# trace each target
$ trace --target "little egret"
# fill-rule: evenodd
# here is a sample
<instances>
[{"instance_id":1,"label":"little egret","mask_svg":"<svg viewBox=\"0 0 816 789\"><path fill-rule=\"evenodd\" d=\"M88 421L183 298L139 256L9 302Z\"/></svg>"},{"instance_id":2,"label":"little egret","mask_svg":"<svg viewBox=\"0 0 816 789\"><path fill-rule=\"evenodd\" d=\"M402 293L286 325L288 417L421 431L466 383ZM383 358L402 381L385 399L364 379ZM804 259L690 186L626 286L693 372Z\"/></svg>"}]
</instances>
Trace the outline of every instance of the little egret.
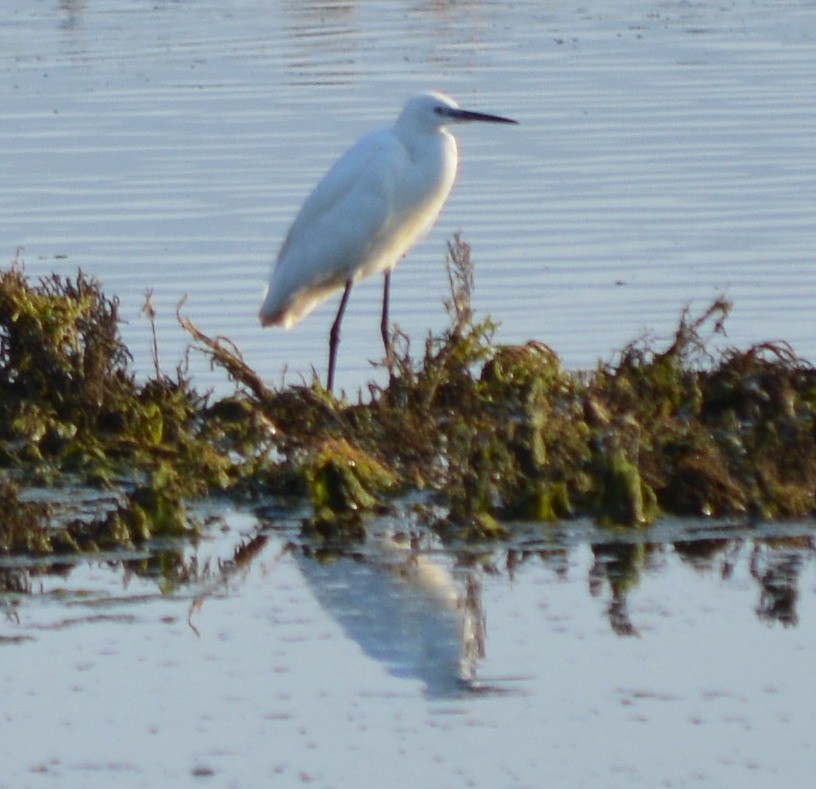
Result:
<instances>
[{"instance_id":1,"label":"little egret","mask_svg":"<svg viewBox=\"0 0 816 789\"><path fill-rule=\"evenodd\" d=\"M267 288L259 315L261 324L291 327L338 290L343 290L339 308L330 332L327 389L332 390L341 323L352 285L373 274L382 272L385 276L380 329L387 357L390 351L388 332L389 291L391 270L417 240L432 228L455 181L458 159L456 140L445 128L452 124L476 121L507 124L517 123L507 118L461 109L452 98L434 91L409 99L393 126L366 135L350 148L321 180L302 206L282 245Z\"/></svg>"}]
</instances>

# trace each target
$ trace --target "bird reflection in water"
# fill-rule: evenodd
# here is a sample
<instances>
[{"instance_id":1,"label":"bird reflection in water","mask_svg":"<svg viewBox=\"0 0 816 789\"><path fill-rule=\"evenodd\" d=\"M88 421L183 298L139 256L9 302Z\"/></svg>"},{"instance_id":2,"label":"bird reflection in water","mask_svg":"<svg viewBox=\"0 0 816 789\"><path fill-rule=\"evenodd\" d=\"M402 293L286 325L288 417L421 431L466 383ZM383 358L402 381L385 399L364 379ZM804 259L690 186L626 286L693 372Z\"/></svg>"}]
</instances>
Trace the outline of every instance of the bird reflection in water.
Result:
<instances>
[{"instance_id":1,"label":"bird reflection in water","mask_svg":"<svg viewBox=\"0 0 816 789\"><path fill-rule=\"evenodd\" d=\"M293 550L299 568L322 607L342 628L345 634L359 645L367 655L384 664L392 675L424 682L426 695L432 698L454 697L476 688L476 664L484 655L485 632L481 598L481 578L476 570L451 571L428 555L412 550L409 544L391 537L367 541L365 553L317 551L301 546Z\"/></svg>"}]
</instances>

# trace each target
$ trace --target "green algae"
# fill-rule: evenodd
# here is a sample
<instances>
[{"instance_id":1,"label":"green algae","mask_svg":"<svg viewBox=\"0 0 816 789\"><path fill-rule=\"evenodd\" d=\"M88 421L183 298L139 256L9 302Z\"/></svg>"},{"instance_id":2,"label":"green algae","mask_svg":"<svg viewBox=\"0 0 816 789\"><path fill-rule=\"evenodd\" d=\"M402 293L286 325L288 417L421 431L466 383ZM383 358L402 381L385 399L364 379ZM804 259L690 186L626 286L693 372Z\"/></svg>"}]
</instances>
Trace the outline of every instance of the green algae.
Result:
<instances>
[{"instance_id":1,"label":"green algae","mask_svg":"<svg viewBox=\"0 0 816 789\"><path fill-rule=\"evenodd\" d=\"M513 347L494 343L495 323L472 312L473 265L469 247L456 235L447 249L451 296L445 304L450 324L439 335L427 335L418 357L399 328L386 364L387 384L373 384L355 401L331 396L316 378L309 385L269 388L227 339L207 337L182 315L178 318L199 349L236 384L235 393L217 400L198 394L180 370L167 377L155 362L155 377L139 383L130 371L130 356L119 336L118 302L105 296L96 281L80 273L73 279L52 276L31 284L18 264L0 273L0 509L9 514L0 528L0 553L35 554L82 552L137 546L155 537L194 535L200 525L188 513L189 503L214 494L249 503L270 501L310 506L304 529L325 538L363 538L366 518L395 508L410 495L413 515L451 542L507 537L516 521L553 522L588 515L602 525L645 528L664 513L698 517L805 518L816 509L816 371L782 342L713 353L710 338L720 335L731 305L719 298L697 317L684 310L674 335L665 347L641 338L592 371L565 371L555 351L537 340ZM90 485L118 492L120 504L89 522L60 522L46 506L21 501L26 485Z\"/></svg>"},{"instance_id":2,"label":"green algae","mask_svg":"<svg viewBox=\"0 0 816 789\"><path fill-rule=\"evenodd\" d=\"M98 282L79 273L74 280L54 275L32 285L18 264L0 273L0 472L4 484L0 492L0 509L17 512L17 518L6 517L0 552L41 554L86 551L131 546L158 535L183 533L194 526L184 515L184 502L224 485L228 461L207 441L201 428L201 411L206 399L199 397L185 379L162 377L138 385L129 369L130 356L119 336L118 302L103 295ZM31 485L55 487L81 485L121 491L125 504L90 523L53 523L53 508L19 501L18 490Z\"/></svg>"},{"instance_id":3,"label":"green algae","mask_svg":"<svg viewBox=\"0 0 816 789\"><path fill-rule=\"evenodd\" d=\"M40 555L54 551L49 532L51 509L47 503L21 501L19 495L19 486L8 480L1 480L0 485L0 555L15 554Z\"/></svg>"}]
</instances>

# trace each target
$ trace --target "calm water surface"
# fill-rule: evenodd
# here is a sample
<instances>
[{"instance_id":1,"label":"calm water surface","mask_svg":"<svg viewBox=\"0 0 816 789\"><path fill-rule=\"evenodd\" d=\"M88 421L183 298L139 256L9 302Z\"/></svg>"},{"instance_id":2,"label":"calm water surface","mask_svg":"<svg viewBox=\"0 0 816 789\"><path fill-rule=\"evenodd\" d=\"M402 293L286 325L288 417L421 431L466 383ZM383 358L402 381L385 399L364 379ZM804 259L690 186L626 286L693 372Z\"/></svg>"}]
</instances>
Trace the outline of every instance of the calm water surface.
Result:
<instances>
[{"instance_id":1,"label":"calm water surface","mask_svg":"<svg viewBox=\"0 0 816 789\"><path fill-rule=\"evenodd\" d=\"M92 272L121 300L125 337L141 374L153 371L142 299L149 288L157 305L162 365L174 369L187 343L175 320L176 303L186 294L185 312L205 331L230 337L272 382L323 372L333 301L289 333L260 329L255 318L268 268L298 206L326 167L361 133L391 121L409 95L432 86L452 93L466 106L518 118L519 128L464 128L459 182L437 227L396 270L391 315L417 343L444 324L444 242L458 229L472 245L477 267L476 307L501 323L500 341L545 340L571 368L588 367L646 329L667 336L686 302L701 306L723 291L735 301L728 340L737 344L782 337L807 358L816 358L812 318L816 237L816 8L810 2L482 2L440 3L82 0L4 0L0 21L0 260L22 257L30 274ZM515 542L481 555L451 555L422 533L413 551L394 539L411 521L371 525L376 535L352 554L322 555L271 510L259 514L226 511L196 546L153 546L152 553L48 568L2 565L0 786L316 785L321 786L810 786L815 769L816 694L812 680L816 591L811 523L789 528L666 522L637 537L599 532L589 524L521 530ZM379 282L356 288L347 313L338 369L339 385L356 392L377 371ZM195 381L226 392L224 377L193 356Z\"/></svg>"},{"instance_id":2,"label":"calm water surface","mask_svg":"<svg viewBox=\"0 0 816 789\"><path fill-rule=\"evenodd\" d=\"M185 2L7 0L0 23L0 179L0 255L10 261L21 246L30 273L92 271L120 299L138 369L150 372L149 331L141 311L144 292L151 287L159 313L162 363L173 370L187 344L174 319L176 303L187 293L185 312L207 332L229 336L273 382L288 368L292 380L325 369L326 339L336 299L290 333L260 329L255 318L265 279L285 229L318 177L360 133L391 122L408 96L433 86L455 94L464 105L517 117L520 127L462 129L460 182L435 230L396 271L392 317L418 342L445 323L441 303L448 289L443 263L446 240L458 229L473 246L477 269L476 306L502 324L501 341L545 340L559 352L569 368L591 366L645 330L669 334L684 304L703 305L723 291L736 302L729 339L739 345L771 338L787 338L802 355L816 359L811 313L816 281L816 113L812 76L816 68L816 9L809 2L698 2L468 3ZM371 281L355 291L347 314L339 371L339 384L354 392L372 375L368 360L380 358L377 317L380 283ZM200 359L194 368L202 384L226 386Z\"/></svg>"},{"instance_id":3,"label":"calm water surface","mask_svg":"<svg viewBox=\"0 0 816 789\"><path fill-rule=\"evenodd\" d=\"M813 782L816 693L812 680L816 603L812 527L763 527L752 532L726 523L702 527L666 521L647 534L611 533L585 523L522 529L512 545L452 555L422 535L412 548L394 538L394 523L374 528L371 540L349 552L322 551L298 537L297 523L227 511L219 513L229 528L212 527L194 547L166 545L151 563L140 557L80 562L30 577L30 590L6 595L0 645L4 668L0 681L4 735L0 743L4 786L311 785L324 786L672 786L807 787Z\"/></svg>"}]
</instances>

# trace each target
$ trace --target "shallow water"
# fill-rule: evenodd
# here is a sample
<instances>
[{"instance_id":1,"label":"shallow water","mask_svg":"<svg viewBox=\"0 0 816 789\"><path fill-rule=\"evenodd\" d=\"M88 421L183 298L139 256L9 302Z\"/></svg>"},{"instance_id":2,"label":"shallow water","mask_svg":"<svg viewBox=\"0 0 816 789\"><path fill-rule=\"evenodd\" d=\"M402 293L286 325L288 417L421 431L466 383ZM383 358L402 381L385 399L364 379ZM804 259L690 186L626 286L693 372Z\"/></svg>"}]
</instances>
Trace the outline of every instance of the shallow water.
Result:
<instances>
[{"instance_id":1,"label":"shallow water","mask_svg":"<svg viewBox=\"0 0 816 789\"><path fill-rule=\"evenodd\" d=\"M816 104L814 100L816 9L808 2L509 3L145 2L141 0L6 0L0 22L0 259L23 257L29 273L91 271L121 300L125 337L140 373L152 372L149 326L140 311L148 287L159 311L161 362L172 370L187 343L173 316L178 299L204 331L230 336L271 380L323 373L332 302L290 333L260 330L255 318L265 277L283 232L316 179L359 133L391 121L406 97L429 86L448 90L466 106L516 117L520 127L462 130L460 182L435 230L398 266L391 314L416 342L444 324L444 241L461 228L477 260L476 307L501 322L500 341L544 340L573 368L590 366L647 328L666 335L686 301L702 306L723 291L736 302L727 338L737 344L779 337L816 359L811 320L816 239ZM350 554L320 555L281 514L226 510L196 545L159 544L136 556L109 556L53 568L2 564L0 786L183 785L556 786L811 786L814 769L814 555L811 524L755 527L665 521L637 535L597 531L591 524L519 528L515 541L478 553L449 554L422 531L412 553L392 533L414 530L410 520L372 524L373 538ZM378 282L356 288L347 313L338 369L340 385L354 391L372 375L367 360L378 358ZM192 358L197 384L228 390L224 377Z\"/></svg>"},{"instance_id":2,"label":"shallow water","mask_svg":"<svg viewBox=\"0 0 816 789\"><path fill-rule=\"evenodd\" d=\"M32 593L7 596L5 620L0 627L4 671L0 679L5 737L0 740L1 785L179 785L456 786L644 786L673 785L806 787L812 782L816 692L811 680L816 608L813 531L809 525L744 529L725 523L694 527L670 520L647 533L612 532L579 522L564 527L522 528L512 545L450 555L425 535L411 547L394 538L395 523L379 525L370 541L349 551L323 552L299 537L297 523L226 510L227 532L214 525L195 546L149 567L134 557L127 562L85 561L33 579Z\"/></svg>"},{"instance_id":3,"label":"shallow water","mask_svg":"<svg viewBox=\"0 0 816 789\"><path fill-rule=\"evenodd\" d=\"M420 3L105 2L9 0L0 27L0 81L4 97L0 126L0 242L9 261L21 245L29 272L90 270L122 301L126 338L141 372L150 373L149 329L140 309L150 287L158 310L162 363L173 370L187 344L173 317L177 302L187 293L186 313L207 332L230 336L273 382L325 371L326 338L336 299L291 332L259 329L256 316L263 284L283 234L303 198L336 156L364 131L391 122L407 96L429 87L445 88L467 106L514 116L520 127L462 129L460 182L434 232L396 269L392 316L417 343L443 323L445 241L459 228L473 247L477 267L476 306L501 323L500 341L544 340L558 351L569 368L590 367L645 330L670 333L684 304L704 305L722 291L736 302L728 339L739 345L772 338L787 339L802 356L816 357L811 320L816 242L816 103L812 102L816 17L811 3L593 2L581 5L532 2ZM368 359L380 359L377 316L380 283L372 281L356 289L347 314L338 371L340 384L353 392L372 376ZM194 368L202 384L227 386L198 359Z\"/></svg>"}]
</instances>

